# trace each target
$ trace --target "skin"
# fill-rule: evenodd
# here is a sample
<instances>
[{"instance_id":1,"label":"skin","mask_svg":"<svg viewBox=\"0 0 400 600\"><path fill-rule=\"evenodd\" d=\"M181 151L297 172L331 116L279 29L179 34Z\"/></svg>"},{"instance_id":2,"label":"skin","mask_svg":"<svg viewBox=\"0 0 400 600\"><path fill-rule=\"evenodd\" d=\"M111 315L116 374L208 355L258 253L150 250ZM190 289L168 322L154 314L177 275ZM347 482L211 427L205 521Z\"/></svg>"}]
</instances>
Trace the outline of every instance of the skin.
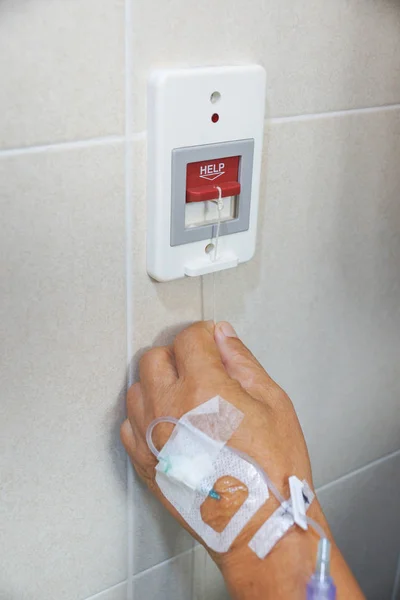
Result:
<instances>
[{"instance_id":1,"label":"skin","mask_svg":"<svg viewBox=\"0 0 400 600\"><path fill-rule=\"evenodd\" d=\"M146 444L146 429L157 416L172 416L178 418L218 394L242 411L245 416L239 428L229 441L229 445L248 454L262 466L283 495L289 498L288 477L293 474L313 486L311 466L306 443L293 405L286 393L272 380L260 364L239 339L229 323L199 322L182 331L176 338L172 346L153 348L142 357L140 364L140 381L130 388L127 395L127 418L121 428L121 439L138 474L160 501L191 534L195 535L161 493L155 481L155 467L157 462ZM264 560L260 560L247 546L254 534L279 505L271 496L236 539L227 553L218 554L206 548L222 572L233 600L298 600L304 600L306 585L315 567L318 537L310 528L305 532L293 526ZM336 545L319 502L315 499L307 514L320 524L332 542L331 573L337 587L337 599L361 600L365 598ZM231 517L244 500L246 492L241 486L236 487L228 480L218 482L219 489L223 494L222 501L211 514L209 499L202 507L203 518L217 529ZM160 450L171 433L171 425L158 425L153 432L154 443Z\"/></svg>"}]
</instances>

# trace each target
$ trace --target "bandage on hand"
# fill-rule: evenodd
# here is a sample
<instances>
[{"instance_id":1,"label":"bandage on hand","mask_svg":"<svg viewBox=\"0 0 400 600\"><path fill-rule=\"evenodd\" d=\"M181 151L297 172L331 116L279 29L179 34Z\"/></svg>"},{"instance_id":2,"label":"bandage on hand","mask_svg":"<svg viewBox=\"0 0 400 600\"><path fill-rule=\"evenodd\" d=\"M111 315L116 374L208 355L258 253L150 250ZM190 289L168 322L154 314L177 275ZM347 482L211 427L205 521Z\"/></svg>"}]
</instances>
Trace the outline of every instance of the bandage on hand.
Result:
<instances>
[{"instance_id":1,"label":"bandage on hand","mask_svg":"<svg viewBox=\"0 0 400 600\"><path fill-rule=\"evenodd\" d=\"M256 359L237 337L232 328L226 322L215 326L210 322L199 322L180 332L170 346L154 348L145 353L140 361L140 381L134 384L128 392L127 401L128 417L121 429L122 440L138 473L165 505L169 506L155 485L155 469L156 461L147 447L145 436L148 425L156 418L162 416L171 416L178 419L184 414L216 395L221 395L245 414L244 420L229 442L231 446L247 453L263 467L284 495L288 496L287 475L294 473L301 479L312 482L311 469L306 444L293 406L286 394L268 375ZM159 449L163 447L173 429L170 425L160 425L154 432L154 440ZM261 518L265 520L277 507L272 499ZM233 496L227 504L234 505L237 501ZM218 520L225 520L220 513Z\"/></svg>"}]
</instances>

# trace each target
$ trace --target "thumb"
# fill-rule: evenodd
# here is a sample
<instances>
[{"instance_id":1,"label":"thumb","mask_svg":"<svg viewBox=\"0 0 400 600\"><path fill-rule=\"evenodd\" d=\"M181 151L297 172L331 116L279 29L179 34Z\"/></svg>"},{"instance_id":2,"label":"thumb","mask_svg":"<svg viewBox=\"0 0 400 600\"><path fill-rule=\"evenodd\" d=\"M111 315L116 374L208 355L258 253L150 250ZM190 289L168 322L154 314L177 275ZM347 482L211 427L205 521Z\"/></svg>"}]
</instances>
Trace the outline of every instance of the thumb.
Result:
<instances>
[{"instance_id":1,"label":"thumb","mask_svg":"<svg viewBox=\"0 0 400 600\"><path fill-rule=\"evenodd\" d=\"M257 399L266 402L272 387L277 386L263 368L254 356L238 337L237 334L231 324L227 322L221 322L216 325L214 333L215 340L220 353L223 364L229 376L239 382L244 389Z\"/></svg>"}]
</instances>

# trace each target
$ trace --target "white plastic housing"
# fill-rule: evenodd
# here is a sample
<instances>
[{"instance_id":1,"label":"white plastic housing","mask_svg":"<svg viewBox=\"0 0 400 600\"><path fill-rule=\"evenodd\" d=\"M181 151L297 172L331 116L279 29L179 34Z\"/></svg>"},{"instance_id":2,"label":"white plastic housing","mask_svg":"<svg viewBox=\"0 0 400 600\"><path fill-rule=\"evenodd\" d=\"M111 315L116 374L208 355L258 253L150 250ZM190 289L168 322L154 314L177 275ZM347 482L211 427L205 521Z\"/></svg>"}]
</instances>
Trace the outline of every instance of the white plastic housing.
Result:
<instances>
[{"instance_id":1,"label":"white plastic housing","mask_svg":"<svg viewBox=\"0 0 400 600\"><path fill-rule=\"evenodd\" d=\"M189 69L166 69L153 72L149 81L148 100L148 207L147 230L147 268L149 275L161 282L188 276L194 276L233 267L252 258L255 251L265 104L265 71L260 65L249 66L197 68ZM172 150L180 148L228 142L254 139L254 154L252 172L249 230L222 236L219 240L217 261L213 263L210 255L204 251L211 239L171 246L171 187ZM221 96L214 104L211 99L212 92L218 92ZM215 124L211 119L213 113L218 113L220 119Z\"/></svg>"}]
</instances>

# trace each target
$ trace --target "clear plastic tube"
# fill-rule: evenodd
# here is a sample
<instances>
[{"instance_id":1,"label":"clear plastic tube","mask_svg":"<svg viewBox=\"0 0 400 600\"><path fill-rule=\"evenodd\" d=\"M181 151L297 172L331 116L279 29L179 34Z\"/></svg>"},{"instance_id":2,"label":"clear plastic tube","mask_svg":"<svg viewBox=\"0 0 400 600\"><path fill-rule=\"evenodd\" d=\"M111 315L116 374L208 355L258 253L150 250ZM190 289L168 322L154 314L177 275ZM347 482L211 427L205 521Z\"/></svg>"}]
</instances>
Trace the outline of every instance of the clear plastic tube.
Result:
<instances>
[{"instance_id":1,"label":"clear plastic tube","mask_svg":"<svg viewBox=\"0 0 400 600\"><path fill-rule=\"evenodd\" d=\"M322 539L327 539L324 531L320 525L314 520L311 517L307 516L306 518L307 522L315 531L319 536Z\"/></svg>"},{"instance_id":2,"label":"clear plastic tube","mask_svg":"<svg viewBox=\"0 0 400 600\"><path fill-rule=\"evenodd\" d=\"M152 422L148 427L146 433L146 441L149 448L153 455L158 459L160 453L155 446L152 437L153 431L155 427L159 424L164 423L168 423L172 424L176 426L180 422L176 418L170 417L159 417L152 421Z\"/></svg>"},{"instance_id":3,"label":"clear plastic tube","mask_svg":"<svg viewBox=\"0 0 400 600\"><path fill-rule=\"evenodd\" d=\"M316 569L307 586L307 600L336 600L336 588L332 579L330 576L330 541L326 538L322 538L319 543L318 550Z\"/></svg>"},{"instance_id":4,"label":"clear plastic tube","mask_svg":"<svg viewBox=\"0 0 400 600\"><path fill-rule=\"evenodd\" d=\"M257 462L244 452L235 449L230 446L228 447L231 451L256 468L267 484L268 487L275 497L280 504L286 507L287 503L282 495L271 480L268 475Z\"/></svg>"}]
</instances>

